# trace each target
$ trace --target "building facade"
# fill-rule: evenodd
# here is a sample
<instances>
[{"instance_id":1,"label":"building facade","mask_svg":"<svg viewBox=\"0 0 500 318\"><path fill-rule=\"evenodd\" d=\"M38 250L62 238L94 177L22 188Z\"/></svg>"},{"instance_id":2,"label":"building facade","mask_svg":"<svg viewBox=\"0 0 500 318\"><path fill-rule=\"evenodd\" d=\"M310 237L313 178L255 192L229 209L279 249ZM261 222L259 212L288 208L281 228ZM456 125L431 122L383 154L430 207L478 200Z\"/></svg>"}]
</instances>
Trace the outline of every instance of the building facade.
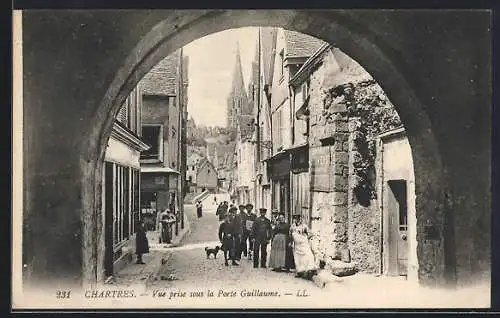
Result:
<instances>
[{"instance_id":1,"label":"building facade","mask_svg":"<svg viewBox=\"0 0 500 318\"><path fill-rule=\"evenodd\" d=\"M292 214L302 212L302 205L293 208L292 198L295 194L292 187L293 178L300 185L305 184L304 175L307 164L294 160L295 165L292 172L292 153L298 153L298 156L305 154L304 145L299 145L294 142L294 108L293 91L289 86L289 81L306 61L324 42L310 36L288 30L278 29L276 39L273 75L272 79L271 102L270 112L271 116L272 156L267 158L271 182L271 206L272 210L285 213L287 221L291 222ZM299 191L297 195L307 202L307 198Z\"/></svg>"},{"instance_id":2,"label":"building facade","mask_svg":"<svg viewBox=\"0 0 500 318\"><path fill-rule=\"evenodd\" d=\"M197 168L196 181L196 192L201 193L205 191L209 191L213 193L217 191L218 185L218 177L217 172L214 166L210 161L205 158L200 161Z\"/></svg>"},{"instance_id":3,"label":"building facade","mask_svg":"<svg viewBox=\"0 0 500 318\"><path fill-rule=\"evenodd\" d=\"M248 90L254 110L253 116L258 124L249 143L255 145L253 155L254 166L253 175L248 176L247 168L238 155L238 185L244 189L249 178L254 183L253 196L256 207L264 207L276 212L284 212L289 223L293 215L300 215L311 230L313 247L316 254L332 266L340 264L370 273L407 276L412 279L417 276L415 237L413 172L410 149L404 134L398 115L380 87L362 67L339 50L320 40L295 32L279 29L261 28L259 34L257 59L257 75L252 76L253 85ZM400 222L392 224L388 222L397 213L401 214ZM398 165L389 162L398 155L403 159ZM251 156L250 146L245 154ZM238 150L244 149L240 141ZM270 191L266 192L267 181ZM240 194L240 200L247 198ZM271 147L265 147L268 141Z\"/></svg>"},{"instance_id":4,"label":"building facade","mask_svg":"<svg viewBox=\"0 0 500 318\"><path fill-rule=\"evenodd\" d=\"M237 121L237 138L236 145L237 167L237 171L238 179L236 187L237 197L237 201L242 204L246 204L251 203L255 205L254 189L255 163L255 145L253 137L254 127L254 119L253 115L239 115Z\"/></svg>"},{"instance_id":5,"label":"building facade","mask_svg":"<svg viewBox=\"0 0 500 318\"><path fill-rule=\"evenodd\" d=\"M102 240L104 247L104 259L100 262L101 267L100 274L102 278L111 276L126 264L131 261L134 249L135 235L136 230L135 226L140 217L140 153L150 147L141 140L141 110L138 91L136 87L131 93L122 106L115 120L110 138L106 149L103 169L102 198L102 209L104 236Z\"/></svg>"},{"instance_id":6,"label":"building facade","mask_svg":"<svg viewBox=\"0 0 500 318\"><path fill-rule=\"evenodd\" d=\"M182 138L186 133L187 113L186 109L187 105L187 59L182 55L182 50L178 50L164 59L157 65L138 83L142 94L142 102L143 114L141 123L145 141L151 145L150 149L141 153L141 211L147 221L150 229L155 228L157 213L169 209L175 213L178 219L175 225L175 235L179 234L179 228L183 228L184 224L183 201L185 193L186 159L186 149Z\"/></svg>"}]
</instances>

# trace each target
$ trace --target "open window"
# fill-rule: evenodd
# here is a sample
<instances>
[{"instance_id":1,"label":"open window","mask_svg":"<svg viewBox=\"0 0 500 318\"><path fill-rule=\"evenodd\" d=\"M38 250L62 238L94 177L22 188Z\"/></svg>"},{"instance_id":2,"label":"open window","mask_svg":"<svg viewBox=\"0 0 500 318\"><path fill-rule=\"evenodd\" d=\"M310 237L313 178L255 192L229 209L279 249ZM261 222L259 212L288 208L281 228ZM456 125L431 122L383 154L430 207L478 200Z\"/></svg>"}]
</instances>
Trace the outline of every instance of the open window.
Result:
<instances>
[{"instance_id":1,"label":"open window","mask_svg":"<svg viewBox=\"0 0 500 318\"><path fill-rule=\"evenodd\" d=\"M154 125L142 125L142 138L146 144L150 145L152 147L145 151L141 152L140 159L144 162L163 162L163 126L159 124Z\"/></svg>"}]
</instances>

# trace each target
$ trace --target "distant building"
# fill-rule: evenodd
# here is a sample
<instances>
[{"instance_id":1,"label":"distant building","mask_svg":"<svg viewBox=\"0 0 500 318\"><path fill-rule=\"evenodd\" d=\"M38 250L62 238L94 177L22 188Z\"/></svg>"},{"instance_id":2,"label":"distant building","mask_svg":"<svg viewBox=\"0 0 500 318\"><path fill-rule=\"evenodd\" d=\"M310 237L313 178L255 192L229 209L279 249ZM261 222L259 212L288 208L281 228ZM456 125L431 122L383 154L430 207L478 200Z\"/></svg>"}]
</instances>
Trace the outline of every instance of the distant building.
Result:
<instances>
[{"instance_id":1,"label":"distant building","mask_svg":"<svg viewBox=\"0 0 500 318\"><path fill-rule=\"evenodd\" d=\"M196 191L197 177L198 167L200 163L204 158L202 155L196 152L191 152L187 159L186 180L188 188L190 193Z\"/></svg>"},{"instance_id":2,"label":"distant building","mask_svg":"<svg viewBox=\"0 0 500 318\"><path fill-rule=\"evenodd\" d=\"M253 196L254 180L253 180L255 169L254 165L255 163L255 146L252 139L254 130L254 119L252 115L239 115L238 120L237 139L236 143L237 169L238 180L236 184L236 189L238 202L244 204L250 203L255 204L255 197Z\"/></svg>"},{"instance_id":3,"label":"distant building","mask_svg":"<svg viewBox=\"0 0 500 318\"><path fill-rule=\"evenodd\" d=\"M217 190L218 182L217 172L215 168L209 160L203 159L199 164L197 169L196 180L196 185L197 193L203 192L207 190L211 192L215 192Z\"/></svg>"}]
</instances>

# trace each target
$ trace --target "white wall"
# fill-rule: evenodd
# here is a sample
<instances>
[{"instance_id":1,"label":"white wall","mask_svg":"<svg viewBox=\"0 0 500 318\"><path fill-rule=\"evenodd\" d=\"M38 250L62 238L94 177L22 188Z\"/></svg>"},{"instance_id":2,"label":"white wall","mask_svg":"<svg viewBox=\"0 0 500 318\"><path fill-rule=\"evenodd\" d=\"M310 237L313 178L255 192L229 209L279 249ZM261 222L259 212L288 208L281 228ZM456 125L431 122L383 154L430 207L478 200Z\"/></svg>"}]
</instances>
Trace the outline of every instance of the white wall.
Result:
<instances>
[{"instance_id":1,"label":"white wall","mask_svg":"<svg viewBox=\"0 0 500 318\"><path fill-rule=\"evenodd\" d=\"M254 151L253 146L250 142L246 141L238 141L237 146L238 152L240 155L241 160L238 164L238 186L251 186L252 180L254 173Z\"/></svg>"},{"instance_id":2,"label":"white wall","mask_svg":"<svg viewBox=\"0 0 500 318\"><path fill-rule=\"evenodd\" d=\"M119 141L112 137L110 137L108 143L105 155L105 161L110 161L121 164L121 165L133 167L140 170L140 161L139 163L140 156L140 152L133 149L122 142Z\"/></svg>"}]
</instances>

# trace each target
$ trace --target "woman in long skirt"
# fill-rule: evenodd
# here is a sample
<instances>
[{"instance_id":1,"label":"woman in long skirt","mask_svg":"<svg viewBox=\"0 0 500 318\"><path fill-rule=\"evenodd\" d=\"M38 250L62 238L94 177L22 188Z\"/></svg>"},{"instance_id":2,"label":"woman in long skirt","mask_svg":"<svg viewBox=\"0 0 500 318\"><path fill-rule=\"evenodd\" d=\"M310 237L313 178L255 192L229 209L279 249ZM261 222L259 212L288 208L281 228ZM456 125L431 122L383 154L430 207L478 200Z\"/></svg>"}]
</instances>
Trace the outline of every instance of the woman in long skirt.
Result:
<instances>
[{"instance_id":1,"label":"woman in long skirt","mask_svg":"<svg viewBox=\"0 0 500 318\"><path fill-rule=\"evenodd\" d=\"M273 271L289 270L290 266L289 258L287 254L289 239L290 226L285 221L285 216L283 213L279 213L279 215L273 231L273 237L271 243L271 251L269 261L269 267L271 267Z\"/></svg>"},{"instance_id":2,"label":"woman in long skirt","mask_svg":"<svg viewBox=\"0 0 500 318\"><path fill-rule=\"evenodd\" d=\"M308 236L308 229L306 225L302 223L300 216L295 216L295 223L291 227L291 232L293 243L293 252L295 264L296 271L297 273L296 277L300 277L308 279L311 279L314 274L316 270L315 258L311 248Z\"/></svg>"}]
</instances>

